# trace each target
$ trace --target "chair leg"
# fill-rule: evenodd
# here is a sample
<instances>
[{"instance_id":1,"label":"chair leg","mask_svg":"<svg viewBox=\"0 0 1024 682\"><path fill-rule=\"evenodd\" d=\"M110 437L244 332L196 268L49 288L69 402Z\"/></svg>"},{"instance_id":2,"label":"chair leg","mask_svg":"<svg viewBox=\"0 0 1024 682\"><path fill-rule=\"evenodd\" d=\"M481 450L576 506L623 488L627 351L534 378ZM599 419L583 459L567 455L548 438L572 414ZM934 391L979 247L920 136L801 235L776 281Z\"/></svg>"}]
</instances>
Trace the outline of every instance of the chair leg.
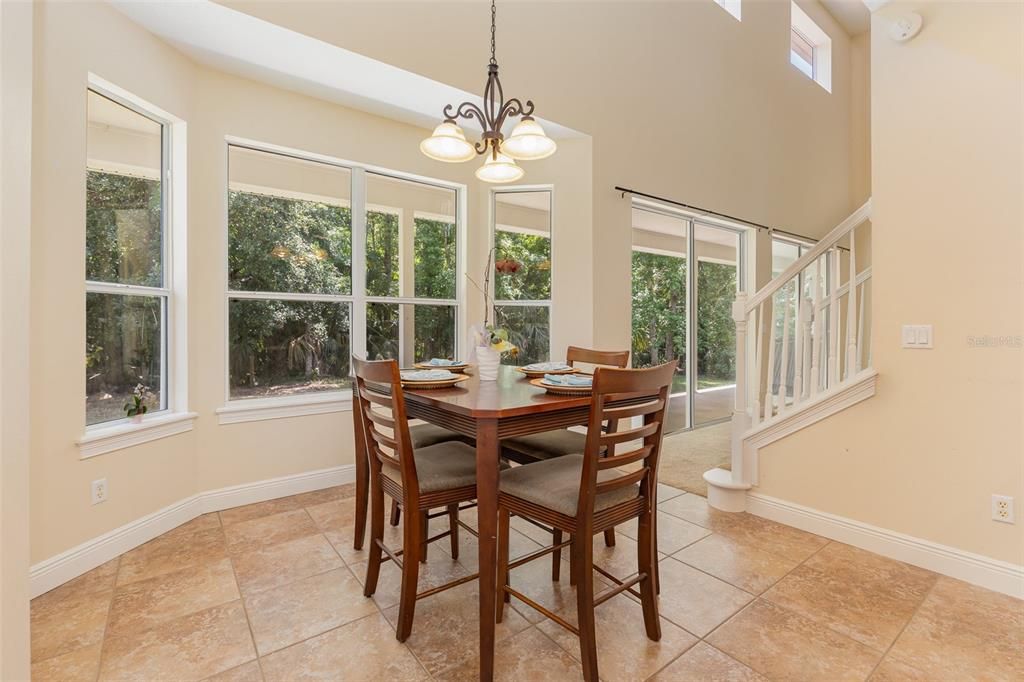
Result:
<instances>
[{"instance_id":1,"label":"chair leg","mask_svg":"<svg viewBox=\"0 0 1024 682\"><path fill-rule=\"evenodd\" d=\"M420 512L420 525L419 523L421 543L420 560L423 564L427 562L428 545L427 540L429 536L429 510L424 510Z\"/></svg>"},{"instance_id":2,"label":"chair leg","mask_svg":"<svg viewBox=\"0 0 1024 682\"><path fill-rule=\"evenodd\" d=\"M654 586L656 594L660 595L660 563L658 560L658 537L657 524L658 514L656 508L651 514L653 552L654 560Z\"/></svg>"},{"instance_id":3,"label":"chair leg","mask_svg":"<svg viewBox=\"0 0 1024 682\"><path fill-rule=\"evenodd\" d=\"M594 596L593 561L593 541L590 533L576 533L574 537L572 549L577 565L574 571L577 582L577 604L580 647L584 678L588 682L598 682L598 672Z\"/></svg>"},{"instance_id":4,"label":"chair leg","mask_svg":"<svg viewBox=\"0 0 1024 682\"><path fill-rule=\"evenodd\" d=\"M452 504L447 507L450 529L450 544L452 559L459 559L459 539L458 504Z\"/></svg>"},{"instance_id":5,"label":"chair leg","mask_svg":"<svg viewBox=\"0 0 1024 682\"><path fill-rule=\"evenodd\" d=\"M497 578L496 609L495 614L497 623L502 623L505 604L511 596L504 589L509 583L509 545L510 523L509 510L504 507L499 507L498 513L497 564L496 568Z\"/></svg>"},{"instance_id":6,"label":"chair leg","mask_svg":"<svg viewBox=\"0 0 1024 682\"><path fill-rule=\"evenodd\" d=\"M615 536L615 532L614 528L610 528L604 531L605 545L610 548L615 546L616 541Z\"/></svg>"},{"instance_id":7,"label":"chair leg","mask_svg":"<svg viewBox=\"0 0 1024 682\"><path fill-rule=\"evenodd\" d=\"M579 565L578 558L575 552L570 549L570 585L575 587L578 583L578 577ZM576 536L570 536L571 541L575 544L576 540Z\"/></svg>"},{"instance_id":8,"label":"chair leg","mask_svg":"<svg viewBox=\"0 0 1024 682\"><path fill-rule=\"evenodd\" d=\"M556 549L552 554L552 581L557 583L560 579L561 549ZM553 544L556 545L563 543L563 532L559 529L553 529L552 536Z\"/></svg>"},{"instance_id":9,"label":"chair leg","mask_svg":"<svg viewBox=\"0 0 1024 682\"><path fill-rule=\"evenodd\" d=\"M399 505L397 500L392 500L391 506L390 517L390 525L393 527L397 527L400 522L400 516L401 514Z\"/></svg>"},{"instance_id":10,"label":"chair leg","mask_svg":"<svg viewBox=\"0 0 1024 682\"><path fill-rule=\"evenodd\" d=\"M661 633L656 585L656 580L658 563L656 552L654 515L649 512L640 516L638 527L638 571L647 575L640 583L641 600L646 632L649 639L655 641L660 641Z\"/></svg>"},{"instance_id":11,"label":"chair leg","mask_svg":"<svg viewBox=\"0 0 1024 682\"><path fill-rule=\"evenodd\" d=\"M367 573L364 585L364 596L369 597L375 593L382 561L382 549L378 543L383 541L384 529L384 496L375 474L371 473L369 482L371 487L370 494L370 512L371 527L368 551Z\"/></svg>"},{"instance_id":12,"label":"chair leg","mask_svg":"<svg viewBox=\"0 0 1024 682\"><path fill-rule=\"evenodd\" d=\"M423 547L421 525L422 515L413 512L406 514L405 525L403 531L403 561L398 620L396 635L398 641L403 642L408 638L411 633L415 609L421 548Z\"/></svg>"}]
</instances>

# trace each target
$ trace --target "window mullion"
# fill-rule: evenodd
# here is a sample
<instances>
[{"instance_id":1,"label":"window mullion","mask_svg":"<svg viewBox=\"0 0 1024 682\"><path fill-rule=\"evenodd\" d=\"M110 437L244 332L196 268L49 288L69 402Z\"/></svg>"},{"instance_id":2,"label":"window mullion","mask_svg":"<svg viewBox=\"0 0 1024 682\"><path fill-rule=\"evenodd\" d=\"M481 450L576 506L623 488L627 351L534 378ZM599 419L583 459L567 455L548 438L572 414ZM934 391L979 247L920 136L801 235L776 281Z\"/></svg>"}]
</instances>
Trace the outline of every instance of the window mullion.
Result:
<instances>
[{"instance_id":1,"label":"window mullion","mask_svg":"<svg viewBox=\"0 0 1024 682\"><path fill-rule=\"evenodd\" d=\"M350 337L350 347L353 355L364 358L367 356L366 341L366 305L367 301L366 288L366 173L364 169L356 167L351 171L351 186L352 208L351 216L352 254L352 273L351 280L353 304L351 314Z\"/></svg>"}]
</instances>

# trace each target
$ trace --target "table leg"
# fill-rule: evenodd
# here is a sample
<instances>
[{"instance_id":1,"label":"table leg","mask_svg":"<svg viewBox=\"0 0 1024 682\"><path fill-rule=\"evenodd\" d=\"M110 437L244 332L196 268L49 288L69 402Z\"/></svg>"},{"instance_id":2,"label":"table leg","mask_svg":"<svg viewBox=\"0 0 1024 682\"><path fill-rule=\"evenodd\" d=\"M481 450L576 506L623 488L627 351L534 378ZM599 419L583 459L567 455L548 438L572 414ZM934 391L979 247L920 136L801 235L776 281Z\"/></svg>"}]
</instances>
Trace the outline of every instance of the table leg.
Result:
<instances>
[{"instance_id":1,"label":"table leg","mask_svg":"<svg viewBox=\"0 0 1024 682\"><path fill-rule=\"evenodd\" d=\"M480 664L480 681L490 682L493 678L496 618L496 569L497 501L499 466L499 445L496 420L479 420L477 424L476 457L477 475L479 570Z\"/></svg>"},{"instance_id":2,"label":"table leg","mask_svg":"<svg viewBox=\"0 0 1024 682\"><path fill-rule=\"evenodd\" d=\"M366 444L362 421L356 396L353 394L353 413L355 476L356 493L355 498L355 509L354 539L353 546L356 551L362 549L365 534L369 496L369 465L366 448Z\"/></svg>"}]
</instances>

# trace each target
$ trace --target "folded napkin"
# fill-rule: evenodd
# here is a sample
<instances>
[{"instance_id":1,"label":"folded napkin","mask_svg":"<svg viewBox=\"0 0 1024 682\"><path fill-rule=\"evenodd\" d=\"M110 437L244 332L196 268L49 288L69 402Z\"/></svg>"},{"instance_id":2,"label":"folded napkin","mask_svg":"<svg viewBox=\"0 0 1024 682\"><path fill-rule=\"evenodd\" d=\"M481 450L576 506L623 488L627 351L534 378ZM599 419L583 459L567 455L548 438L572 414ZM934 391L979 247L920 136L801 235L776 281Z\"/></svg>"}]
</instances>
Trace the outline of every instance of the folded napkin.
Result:
<instances>
[{"instance_id":1,"label":"folded napkin","mask_svg":"<svg viewBox=\"0 0 1024 682\"><path fill-rule=\"evenodd\" d=\"M427 364L438 367L461 366L465 364L464 362L454 360L438 358L431 358Z\"/></svg>"},{"instance_id":2,"label":"folded napkin","mask_svg":"<svg viewBox=\"0 0 1024 682\"><path fill-rule=\"evenodd\" d=\"M545 374L543 378L542 383L559 386L587 387L592 386L593 381L593 377L584 375L572 374L557 375Z\"/></svg>"},{"instance_id":3,"label":"folded napkin","mask_svg":"<svg viewBox=\"0 0 1024 682\"><path fill-rule=\"evenodd\" d=\"M456 375L446 370L412 370L410 371L402 371L400 374L402 380L411 381L439 381L454 378Z\"/></svg>"},{"instance_id":4,"label":"folded napkin","mask_svg":"<svg viewBox=\"0 0 1024 682\"><path fill-rule=\"evenodd\" d=\"M572 367L564 362L540 362L527 365L522 369L533 371L558 371L570 369Z\"/></svg>"}]
</instances>

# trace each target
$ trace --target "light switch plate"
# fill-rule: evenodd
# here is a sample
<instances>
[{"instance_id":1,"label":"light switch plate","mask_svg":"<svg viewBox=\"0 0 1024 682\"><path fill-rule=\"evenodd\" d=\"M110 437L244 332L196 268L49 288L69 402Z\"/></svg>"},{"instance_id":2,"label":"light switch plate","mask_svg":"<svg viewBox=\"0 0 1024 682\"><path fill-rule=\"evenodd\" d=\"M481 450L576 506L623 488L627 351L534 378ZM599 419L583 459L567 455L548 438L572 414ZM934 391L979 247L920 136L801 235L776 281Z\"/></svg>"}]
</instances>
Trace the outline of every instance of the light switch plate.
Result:
<instances>
[{"instance_id":1,"label":"light switch plate","mask_svg":"<svg viewBox=\"0 0 1024 682\"><path fill-rule=\"evenodd\" d=\"M920 349L928 349L933 348L933 330L932 325L903 325L902 330L902 345L905 348Z\"/></svg>"}]
</instances>

